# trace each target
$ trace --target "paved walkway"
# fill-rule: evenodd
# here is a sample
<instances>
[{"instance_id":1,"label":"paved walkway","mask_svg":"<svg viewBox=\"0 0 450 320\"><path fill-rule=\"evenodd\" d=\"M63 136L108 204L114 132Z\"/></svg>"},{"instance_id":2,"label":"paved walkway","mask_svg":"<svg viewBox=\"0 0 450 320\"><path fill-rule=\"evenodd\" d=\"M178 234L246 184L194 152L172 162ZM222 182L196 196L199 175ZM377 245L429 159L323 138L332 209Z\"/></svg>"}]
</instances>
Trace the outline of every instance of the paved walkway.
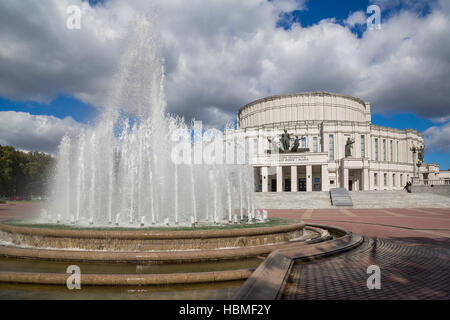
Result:
<instances>
[{"instance_id":1,"label":"paved walkway","mask_svg":"<svg viewBox=\"0 0 450 320\"><path fill-rule=\"evenodd\" d=\"M358 234L371 237L396 240L406 242L410 245L429 245L439 247L450 248L450 209L434 209L426 208L414 209L410 208L406 209L364 209L343 208L339 209L314 209L292 210L285 209L277 210L269 210L269 216L304 220L307 223L327 224L339 226Z\"/></svg>"},{"instance_id":2,"label":"paved walkway","mask_svg":"<svg viewBox=\"0 0 450 320\"><path fill-rule=\"evenodd\" d=\"M359 248L337 256L313 262L296 264L292 269L282 299L450 299L450 209L347 209L270 210L268 216L301 219L308 223L329 224L343 227L355 233L366 236L364 243ZM378 265L381 271L381 290L368 290L366 283L368 276L366 268L371 265Z\"/></svg>"},{"instance_id":3,"label":"paved walkway","mask_svg":"<svg viewBox=\"0 0 450 320\"><path fill-rule=\"evenodd\" d=\"M9 202L5 204L0 204L0 222L11 219L20 219L33 216L38 214L43 207L43 202L20 201L18 202Z\"/></svg>"},{"instance_id":4,"label":"paved walkway","mask_svg":"<svg viewBox=\"0 0 450 320\"><path fill-rule=\"evenodd\" d=\"M292 269L281 299L311 300L331 299L342 300L355 299L359 300L406 299L441 299L446 300L450 299L450 250L442 248L430 248L404 245L397 241L365 238L364 244L353 250L334 257L313 262L301 262L294 265ZM380 267L380 289L369 290L367 286L367 279L371 275L367 273L367 268L372 265Z\"/></svg>"}]
</instances>

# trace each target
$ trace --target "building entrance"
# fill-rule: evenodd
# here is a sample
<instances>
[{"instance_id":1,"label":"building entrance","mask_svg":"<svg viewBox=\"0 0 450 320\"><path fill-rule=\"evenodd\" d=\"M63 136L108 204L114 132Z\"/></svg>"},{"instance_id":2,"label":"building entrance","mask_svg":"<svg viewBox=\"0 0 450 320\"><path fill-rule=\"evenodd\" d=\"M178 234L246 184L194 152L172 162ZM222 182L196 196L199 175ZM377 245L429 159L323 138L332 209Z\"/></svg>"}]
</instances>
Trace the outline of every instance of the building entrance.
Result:
<instances>
[{"instance_id":1,"label":"building entrance","mask_svg":"<svg viewBox=\"0 0 450 320\"><path fill-rule=\"evenodd\" d=\"M297 189L301 192L306 192L306 178L300 178L299 181L299 189Z\"/></svg>"},{"instance_id":2,"label":"building entrance","mask_svg":"<svg viewBox=\"0 0 450 320\"><path fill-rule=\"evenodd\" d=\"M271 192L277 192L277 186L276 179L272 179L271 182Z\"/></svg>"},{"instance_id":3,"label":"building entrance","mask_svg":"<svg viewBox=\"0 0 450 320\"><path fill-rule=\"evenodd\" d=\"M291 179L285 179L285 190L283 191L290 192L291 190Z\"/></svg>"}]
</instances>

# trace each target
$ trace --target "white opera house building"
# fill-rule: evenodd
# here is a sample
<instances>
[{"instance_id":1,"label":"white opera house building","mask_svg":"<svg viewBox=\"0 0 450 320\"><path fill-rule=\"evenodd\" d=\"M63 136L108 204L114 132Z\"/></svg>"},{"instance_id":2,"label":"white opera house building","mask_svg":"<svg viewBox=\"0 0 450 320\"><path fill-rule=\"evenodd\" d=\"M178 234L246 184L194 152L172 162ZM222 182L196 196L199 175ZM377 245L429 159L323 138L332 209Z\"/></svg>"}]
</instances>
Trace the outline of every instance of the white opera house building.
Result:
<instances>
[{"instance_id":1,"label":"white opera house building","mask_svg":"<svg viewBox=\"0 0 450 320\"><path fill-rule=\"evenodd\" d=\"M255 148L251 161L254 168L255 190L263 192L296 192L327 191L331 188L345 188L350 191L387 190L402 190L407 182L414 179L425 180L439 179L439 165L427 164L419 159L423 157L424 135L413 129L402 130L371 124L371 104L355 97L325 92L308 92L294 94L273 96L257 100L242 107L237 114L237 132L254 142ZM282 134L287 132L288 149L285 153L279 147L283 142Z\"/></svg>"}]
</instances>

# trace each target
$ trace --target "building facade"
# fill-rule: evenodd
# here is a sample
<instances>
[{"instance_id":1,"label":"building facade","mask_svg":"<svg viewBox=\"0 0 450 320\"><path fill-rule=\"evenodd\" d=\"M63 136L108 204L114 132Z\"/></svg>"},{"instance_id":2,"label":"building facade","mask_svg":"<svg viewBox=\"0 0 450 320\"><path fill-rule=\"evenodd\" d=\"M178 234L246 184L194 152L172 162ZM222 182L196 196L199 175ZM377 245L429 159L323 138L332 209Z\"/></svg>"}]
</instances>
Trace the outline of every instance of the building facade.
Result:
<instances>
[{"instance_id":1,"label":"building facade","mask_svg":"<svg viewBox=\"0 0 450 320\"><path fill-rule=\"evenodd\" d=\"M424 144L424 135L413 129L400 130L393 128L377 126L371 123L371 107L369 103L357 98L344 95L325 92L308 92L303 93L267 97L247 104L239 110L237 118L237 133L244 135L254 147L252 161L255 171L255 190L263 192L298 192L327 191L331 188L341 187L354 191L383 190L402 190L408 181L416 180L439 180L439 165L422 163L420 151ZM290 146L297 144L299 148L297 152L272 152L279 147L278 139L286 131L290 136ZM352 145L346 147L350 140Z\"/></svg>"}]
</instances>

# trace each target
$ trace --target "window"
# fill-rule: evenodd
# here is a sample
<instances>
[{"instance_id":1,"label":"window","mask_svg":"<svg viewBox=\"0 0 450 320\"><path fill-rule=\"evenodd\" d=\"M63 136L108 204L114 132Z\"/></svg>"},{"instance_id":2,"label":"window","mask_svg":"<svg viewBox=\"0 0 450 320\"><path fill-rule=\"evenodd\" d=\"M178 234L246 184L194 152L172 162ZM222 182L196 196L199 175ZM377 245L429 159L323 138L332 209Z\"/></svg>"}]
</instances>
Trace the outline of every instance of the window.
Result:
<instances>
[{"instance_id":1,"label":"window","mask_svg":"<svg viewBox=\"0 0 450 320\"><path fill-rule=\"evenodd\" d=\"M387 186L387 175L385 172L384 177L384 186Z\"/></svg>"},{"instance_id":2,"label":"window","mask_svg":"<svg viewBox=\"0 0 450 320\"><path fill-rule=\"evenodd\" d=\"M330 185L334 185L335 183L335 181L334 180L330 180Z\"/></svg>"},{"instance_id":3,"label":"window","mask_svg":"<svg viewBox=\"0 0 450 320\"><path fill-rule=\"evenodd\" d=\"M363 135L361 135L361 157L364 158L365 158L365 136Z\"/></svg>"},{"instance_id":4,"label":"window","mask_svg":"<svg viewBox=\"0 0 450 320\"><path fill-rule=\"evenodd\" d=\"M387 160L386 147L386 141L387 140L383 139L383 161L386 161Z\"/></svg>"},{"instance_id":5,"label":"window","mask_svg":"<svg viewBox=\"0 0 450 320\"><path fill-rule=\"evenodd\" d=\"M378 186L378 174L376 173L374 173L374 185L377 186Z\"/></svg>"},{"instance_id":6,"label":"window","mask_svg":"<svg viewBox=\"0 0 450 320\"><path fill-rule=\"evenodd\" d=\"M318 137L313 137L313 152L318 152Z\"/></svg>"},{"instance_id":7,"label":"window","mask_svg":"<svg viewBox=\"0 0 450 320\"><path fill-rule=\"evenodd\" d=\"M253 147L252 145L253 150L252 151L252 155L254 155L258 154L258 138L254 138L253 141Z\"/></svg>"},{"instance_id":8,"label":"window","mask_svg":"<svg viewBox=\"0 0 450 320\"><path fill-rule=\"evenodd\" d=\"M393 177L393 185L395 188L396 184L396 174L393 174L392 179Z\"/></svg>"},{"instance_id":9,"label":"window","mask_svg":"<svg viewBox=\"0 0 450 320\"><path fill-rule=\"evenodd\" d=\"M375 160L377 161L379 160L379 156L378 151L379 150L378 145L378 140L379 139L375 138L375 147L374 145L375 151Z\"/></svg>"},{"instance_id":10,"label":"window","mask_svg":"<svg viewBox=\"0 0 450 320\"><path fill-rule=\"evenodd\" d=\"M306 137L302 137L301 144L301 148L306 148Z\"/></svg>"},{"instance_id":11,"label":"window","mask_svg":"<svg viewBox=\"0 0 450 320\"><path fill-rule=\"evenodd\" d=\"M330 134L329 137L329 160L334 160L334 135Z\"/></svg>"},{"instance_id":12,"label":"window","mask_svg":"<svg viewBox=\"0 0 450 320\"><path fill-rule=\"evenodd\" d=\"M403 178L403 174L400 174L400 185L403 186L404 184Z\"/></svg>"}]
</instances>

